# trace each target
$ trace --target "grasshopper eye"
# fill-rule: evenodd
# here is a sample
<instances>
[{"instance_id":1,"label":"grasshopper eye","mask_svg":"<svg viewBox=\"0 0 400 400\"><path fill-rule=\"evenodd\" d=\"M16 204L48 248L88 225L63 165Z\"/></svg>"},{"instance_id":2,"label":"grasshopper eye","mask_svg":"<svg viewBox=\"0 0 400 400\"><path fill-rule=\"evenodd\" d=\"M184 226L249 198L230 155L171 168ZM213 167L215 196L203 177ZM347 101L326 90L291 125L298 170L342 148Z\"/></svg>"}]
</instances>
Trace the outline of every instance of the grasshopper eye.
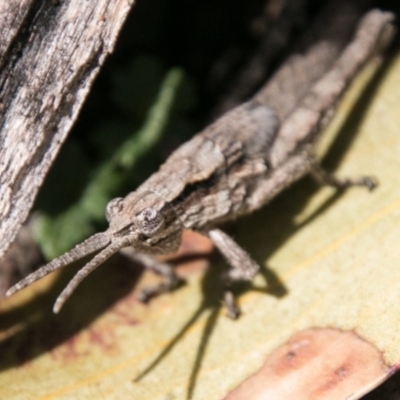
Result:
<instances>
[{"instance_id":1,"label":"grasshopper eye","mask_svg":"<svg viewBox=\"0 0 400 400\"><path fill-rule=\"evenodd\" d=\"M116 198L112 200L107 204L106 209L105 215L108 222L110 222L113 217L117 214L122 211L123 207L123 198Z\"/></svg>"},{"instance_id":2,"label":"grasshopper eye","mask_svg":"<svg viewBox=\"0 0 400 400\"><path fill-rule=\"evenodd\" d=\"M161 227L163 224L164 220L161 214L156 210L152 208L145 208L139 213L135 216L134 221L136 228L143 234L150 237L154 235Z\"/></svg>"}]
</instances>

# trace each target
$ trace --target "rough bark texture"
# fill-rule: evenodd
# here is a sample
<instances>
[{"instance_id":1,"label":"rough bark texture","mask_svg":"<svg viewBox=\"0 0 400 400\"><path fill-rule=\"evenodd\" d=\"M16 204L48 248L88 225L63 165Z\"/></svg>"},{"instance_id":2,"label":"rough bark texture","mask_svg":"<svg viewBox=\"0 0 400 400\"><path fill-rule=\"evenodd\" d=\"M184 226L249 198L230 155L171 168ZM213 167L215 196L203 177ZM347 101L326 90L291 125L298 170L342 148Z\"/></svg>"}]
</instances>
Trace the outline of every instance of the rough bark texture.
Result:
<instances>
[{"instance_id":1,"label":"rough bark texture","mask_svg":"<svg viewBox=\"0 0 400 400\"><path fill-rule=\"evenodd\" d=\"M0 258L4 255L27 216L44 178L67 135L97 74L107 55L112 51L118 34L133 3L127 0L102 0L91 2L76 0L57 1L9 0L0 3Z\"/></svg>"}]
</instances>

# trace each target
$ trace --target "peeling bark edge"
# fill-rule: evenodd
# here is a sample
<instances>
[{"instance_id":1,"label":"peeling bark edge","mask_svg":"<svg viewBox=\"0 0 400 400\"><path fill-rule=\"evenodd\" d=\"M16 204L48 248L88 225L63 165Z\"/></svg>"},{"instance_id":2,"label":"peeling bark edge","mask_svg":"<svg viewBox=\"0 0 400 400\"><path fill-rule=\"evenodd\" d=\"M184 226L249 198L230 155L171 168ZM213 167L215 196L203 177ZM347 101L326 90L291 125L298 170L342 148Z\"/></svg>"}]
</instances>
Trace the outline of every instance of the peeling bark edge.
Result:
<instances>
[{"instance_id":1,"label":"peeling bark edge","mask_svg":"<svg viewBox=\"0 0 400 400\"><path fill-rule=\"evenodd\" d=\"M0 260L14 239L21 225L26 219L39 189L50 167L67 136L92 85L107 55L113 50L118 35L134 2L126 0L101 0L94 2L82 2L78 0L54 1L42 0L11 0L0 3Z\"/></svg>"}]
</instances>

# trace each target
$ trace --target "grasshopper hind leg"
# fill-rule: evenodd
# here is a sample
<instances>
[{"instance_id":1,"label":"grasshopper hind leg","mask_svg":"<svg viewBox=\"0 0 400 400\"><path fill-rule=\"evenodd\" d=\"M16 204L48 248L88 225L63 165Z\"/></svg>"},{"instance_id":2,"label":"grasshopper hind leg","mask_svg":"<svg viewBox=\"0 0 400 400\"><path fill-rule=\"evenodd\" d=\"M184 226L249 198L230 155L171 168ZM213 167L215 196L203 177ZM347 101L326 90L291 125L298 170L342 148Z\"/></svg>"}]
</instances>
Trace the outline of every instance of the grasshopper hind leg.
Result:
<instances>
[{"instance_id":1,"label":"grasshopper hind leg","mask_svg":"<svg viewBox=\"0 0 400 400\"><path fill-rule=\"evenodd\" d=\"M320 183L324 185L332 186L338 189L345 189L353 186L357 186L366 187L370 191L374 190L378 186L378 182L376 178L368 176L364 176L350 177L340 178L332 174L327 171L316 161L314 157L310 155L309 157L309 161L311 168L310 172L316 180Z\"/></svg>"}]
</instances>

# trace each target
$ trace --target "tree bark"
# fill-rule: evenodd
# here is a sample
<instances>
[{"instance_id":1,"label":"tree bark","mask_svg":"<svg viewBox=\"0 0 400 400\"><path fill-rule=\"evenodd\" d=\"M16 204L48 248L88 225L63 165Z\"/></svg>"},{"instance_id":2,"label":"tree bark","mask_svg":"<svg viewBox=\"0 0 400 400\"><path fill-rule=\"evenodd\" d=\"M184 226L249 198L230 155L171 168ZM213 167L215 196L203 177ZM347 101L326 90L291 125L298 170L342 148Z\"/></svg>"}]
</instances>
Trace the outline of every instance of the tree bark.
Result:
<instances>
[{"instance_id":1,"label":"tree bark","mask_svg":"<svg viewBox=\"0 0 400 400\"><path fill-rule=\"evenodd\" d=\"M73 124L95 78L107 55L113 50L117 36L134 2L123 0L102 0L83 2L79 0L7 0L0 3L0 258L4 255L27 216L43 180Z\"/></svg>"}]
</instances>

